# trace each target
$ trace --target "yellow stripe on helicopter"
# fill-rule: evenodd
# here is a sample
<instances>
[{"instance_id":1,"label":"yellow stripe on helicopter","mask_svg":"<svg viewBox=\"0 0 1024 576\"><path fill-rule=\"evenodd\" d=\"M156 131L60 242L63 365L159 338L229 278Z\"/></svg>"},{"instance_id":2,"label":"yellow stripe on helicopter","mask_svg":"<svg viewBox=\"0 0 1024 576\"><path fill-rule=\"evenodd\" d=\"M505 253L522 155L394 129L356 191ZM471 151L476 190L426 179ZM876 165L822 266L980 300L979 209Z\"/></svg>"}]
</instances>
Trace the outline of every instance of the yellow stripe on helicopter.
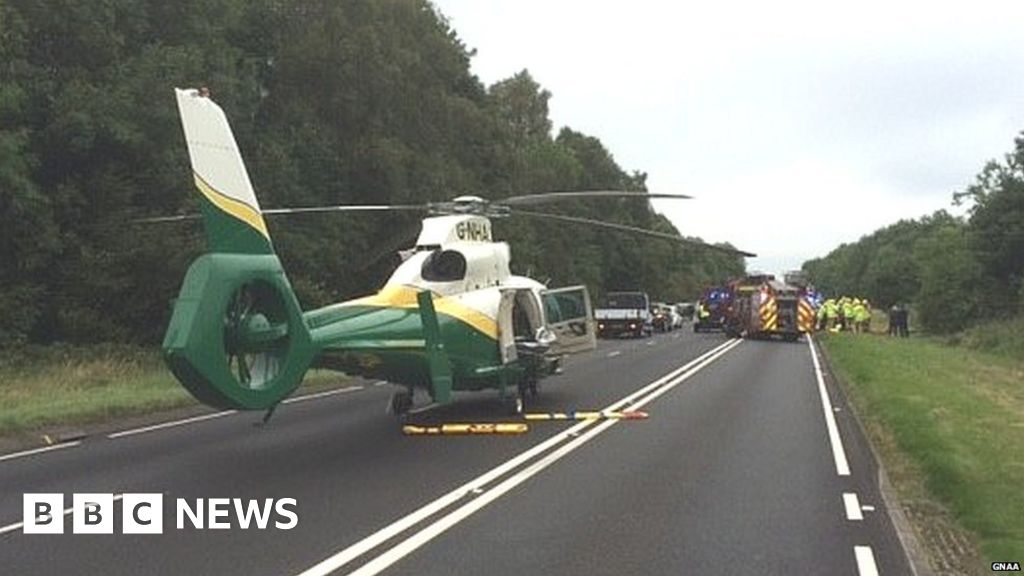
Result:
<instances>
[{"instance_id":1,"label":"yellow stripe on helicopter","mask_svg":"<svg viewBox=\"0 0 1024 576\"><path fill-rule=\"evenodd\" d=\"M435 300L434 305L436 311L454 318L471 326L495 341L498 337L498 329L496 320L477 310L465 305L454 298L442 297ZM418 307L416 297L418 290L405 286L385 286L376 294L343 303L344 306L357 306L361 305L382 307L413 308Z\"/></svg>"},{"instance_id":2,"label":"yellow stripe on helicopter","mask_svg":"<svg viewBox=\"0 0 1024 576\"><path fill-rule=\"evenodd\" d=\"M210 202L223 211L251 226L269 240L269 234L262 216L259 211L245 203L230 197L216 190L211 186L198 174L194 172L194 179L197 187L200 191Z\"/></svg>"}]
</instances>

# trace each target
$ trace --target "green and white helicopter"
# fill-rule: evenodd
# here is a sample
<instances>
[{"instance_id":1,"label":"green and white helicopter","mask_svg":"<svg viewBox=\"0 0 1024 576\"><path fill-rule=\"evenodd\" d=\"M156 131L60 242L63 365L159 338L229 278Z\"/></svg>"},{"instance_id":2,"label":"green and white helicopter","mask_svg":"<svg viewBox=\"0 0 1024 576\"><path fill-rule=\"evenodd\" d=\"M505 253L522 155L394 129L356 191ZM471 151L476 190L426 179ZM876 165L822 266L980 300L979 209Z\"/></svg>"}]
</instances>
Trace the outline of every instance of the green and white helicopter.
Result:
<instances>
[{"instance_id":1,"label":"green and white helicopter","mask_svg":"<svg viewBox=\"0 0 1024 576\"><path fill-rule=\"evenodd\" d=\"M492 203L475 196L461 196L451 201L421 205L355 205L261 210L227 119L205 90L175 90L200 204L208 251L190 264L162 344L165 360L176 377L199 401L220 409L267 410L268 418L277 404L297 388L309 368L325 368L390 382L402 388L391 397L390 410L403 415L413 407L414 389L424 389L436 404L451 403L454 391L496 390L509 411L521 412L524 398L537 392L537 381L558 371L561 356L595 348L595 329L589 296L584 286L551 289L530 278L511 274L509 244L492 240L490 218L520 215L591 225L700 245L745 256L753 254L695 242L675 235L577 217L522 210L519 206L584 197L688 198L680 195L617 191L563 192L516 196ZM303 312L273 248L264 215L374 210L419 210L426 214L415 246L377 294ZM149 222L181 220L190 216L149 218Z\"/></svg>"}]
</instances>

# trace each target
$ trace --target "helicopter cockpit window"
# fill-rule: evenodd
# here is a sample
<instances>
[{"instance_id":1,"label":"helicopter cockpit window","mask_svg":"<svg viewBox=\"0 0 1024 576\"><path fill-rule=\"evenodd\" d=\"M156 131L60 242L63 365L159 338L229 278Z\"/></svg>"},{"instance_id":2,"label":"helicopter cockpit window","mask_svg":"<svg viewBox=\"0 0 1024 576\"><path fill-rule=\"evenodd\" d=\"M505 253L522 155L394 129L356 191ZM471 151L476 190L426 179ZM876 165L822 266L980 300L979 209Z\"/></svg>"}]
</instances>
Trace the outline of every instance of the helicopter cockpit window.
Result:
<instances>
[{"instance_id":1,"label":"helicopter cockpit window","mask_svg":"<svg viewBox=\"0 0 1024 576\"><path fill-rule=\"evenodd\" d=\"M467 263L463 254L454 250L433 251L422 264L421 275L424 280L435 282L446 282L464 280L467 270Z\"/></svg>"}]
</instances>

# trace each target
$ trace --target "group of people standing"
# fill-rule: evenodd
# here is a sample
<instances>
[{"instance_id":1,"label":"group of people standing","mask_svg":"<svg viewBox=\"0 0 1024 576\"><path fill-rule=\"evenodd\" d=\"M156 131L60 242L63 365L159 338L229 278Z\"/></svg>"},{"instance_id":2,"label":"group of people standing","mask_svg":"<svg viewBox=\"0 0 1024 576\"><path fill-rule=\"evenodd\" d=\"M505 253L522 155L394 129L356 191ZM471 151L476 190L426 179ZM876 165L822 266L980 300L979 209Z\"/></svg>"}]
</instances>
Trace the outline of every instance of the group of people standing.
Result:
<instances>
[{"instance_id":1,"label":"group of people standing","mask_svg":"<svg viewBox=\"0 0 1024 576\"><path fill-rule=\"evenodd\" d=\"M843 296L837 299L825 299L817 309L818 329L833 332L848 331L856 333L866 333L870 331L871 315L871 302L865 298ZM888 310L888 335L893 336L905 337L909 336L908 320L908 311L905 305L895 304Z\"/></svg>"},{"instance_id":2,"label":"group of people standing","mask_svg":"<svg viewBox=\"0 0 1024 576\"><path fill-rule=\"evenodd\" d=\"M818 309L818 329L834 332L847 331L858 333L869 331L871 318L871 306L869 301L865 298L843 296L838 299L826 299Z\"/></svg>"}]
</instances>

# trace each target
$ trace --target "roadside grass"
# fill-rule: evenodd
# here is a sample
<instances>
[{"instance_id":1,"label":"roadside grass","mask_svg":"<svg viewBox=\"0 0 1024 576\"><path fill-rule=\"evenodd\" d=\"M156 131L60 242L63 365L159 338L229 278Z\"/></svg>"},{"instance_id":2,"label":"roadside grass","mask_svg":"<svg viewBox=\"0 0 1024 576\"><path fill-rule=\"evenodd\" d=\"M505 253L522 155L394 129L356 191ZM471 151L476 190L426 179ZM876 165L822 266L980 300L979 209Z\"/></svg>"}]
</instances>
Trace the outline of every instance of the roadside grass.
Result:
<instances>
[{"instance_id":1,"label":"roadside grass","mask_svg":"<svg viewBox=\"0 0 1024 576\"><path fill-rule=\"evenodd\" d=\"M103 345L84 347L55 346L22 348L0 352L0 437L53 427L62 427L100 422L172 409L200 405L177 382L164 365L157 349L126 346ZM303 389L324 388L342 381L344 376L324 371L310 371L302 385Z\"/></svg>"},{"instance_id":2,"label":"roadside grass","mask_svg":"<svg viewBox=\"0 0 1024 576\"><path fill-rule=\"evenodd\" d=\"M973 349L987 352L1009 358L1024 359L1024 315L1020 315L1015 318L991 321L975 326L951 338L950 343L957 344Z\"/></svg>"},{"instance_id":3,"label":"roadside grass","mask_svg":"<svg viewBox=\"0 0 1024 576\"><path fill-rule=\"evenodd\" d=\"M901 497L920 498L916 485L951 514L957 524L976 537L983 561L965 569L980 573L994 561L1020 561L1024 556L1024 360L947 345L934 339L917 338L901 339L865 335L838 334L821 337L829 359L877 447ZM915 522L919 534L930 529Z\"/></svg>"}]
</instances>

